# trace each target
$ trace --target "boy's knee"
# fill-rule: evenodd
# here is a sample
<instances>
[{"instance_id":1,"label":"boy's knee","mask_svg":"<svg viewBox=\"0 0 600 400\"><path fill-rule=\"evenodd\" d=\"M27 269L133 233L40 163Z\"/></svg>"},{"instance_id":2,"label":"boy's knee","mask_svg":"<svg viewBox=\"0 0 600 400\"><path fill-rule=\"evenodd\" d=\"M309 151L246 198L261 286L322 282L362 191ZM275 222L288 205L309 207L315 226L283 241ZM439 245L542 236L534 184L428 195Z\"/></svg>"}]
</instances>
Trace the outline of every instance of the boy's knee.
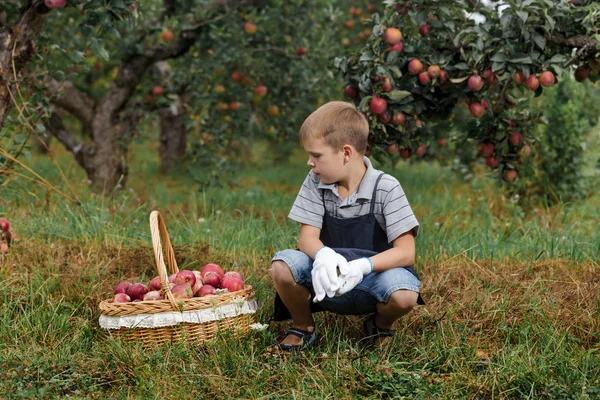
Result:
<instances>
[{"instance_id":1,"label":"boy's knee","mask_svg":"<svg viewBox=\"0 0 600 400\"><path fill-rule=\"evenodd\" d=\"M286 263L280 260L272 261L271 267L271 271L270 269L272 280L275 282L281 283L294 282L293 276L289 267Z\"/></svg>"},{"instance_id":2,"label":"boy's knee","mask_svg":"<svg viewBox=\"0 0 600 400\"><path fill-rule=\"evenodd\" d=\"M399 311L408 311L412 309L417 303L418 293L408 290L398 290L393 292L387 304L391 308L395 309Z\"/></svg>"}]
</instances>

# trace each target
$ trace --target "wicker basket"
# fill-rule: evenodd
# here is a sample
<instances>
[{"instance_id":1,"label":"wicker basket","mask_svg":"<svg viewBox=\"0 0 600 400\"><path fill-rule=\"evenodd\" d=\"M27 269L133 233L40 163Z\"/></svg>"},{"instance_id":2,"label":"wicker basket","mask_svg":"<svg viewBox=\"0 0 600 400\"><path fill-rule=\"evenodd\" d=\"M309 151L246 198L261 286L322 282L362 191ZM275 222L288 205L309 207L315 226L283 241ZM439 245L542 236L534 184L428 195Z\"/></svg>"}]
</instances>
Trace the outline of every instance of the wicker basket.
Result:
<instances>
[{"instance_id":1,"label":"wicker basket","mask_svg":"<svg viewBox=\"0 0 600 400\"><path fill-rule=\"evenodd\" d=\"M113 303L109 300L102 301L99 306L101 314L100 319L100 326L111 336L125 340L142 342L146 345L161 344L167 342L194 341L201 343L213 337L221 331L229 328L235 336L248 332L255 321L256 303L252 286L247 285L240 291L199 298L183 299L175 299L170 289L163 253L163 246L171 274L179 271L166 227L159 211L153 211L150 216L150 225L154 252L161 283L161 292L166 300L147 301L124 303Z\"/></svg>"}]
</instances>

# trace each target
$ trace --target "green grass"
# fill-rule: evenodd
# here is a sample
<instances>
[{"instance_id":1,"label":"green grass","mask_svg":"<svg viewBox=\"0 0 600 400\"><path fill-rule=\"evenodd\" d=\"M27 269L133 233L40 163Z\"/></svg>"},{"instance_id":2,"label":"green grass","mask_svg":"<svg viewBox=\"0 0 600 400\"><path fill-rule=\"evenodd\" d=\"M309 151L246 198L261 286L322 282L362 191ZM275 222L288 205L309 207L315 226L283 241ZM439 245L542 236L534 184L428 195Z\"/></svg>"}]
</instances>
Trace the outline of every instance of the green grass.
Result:
<instances>
[{"instance_id":1,"label":"green grass","mask_svg":"<svg viewBox=\"0 0 600 400\"><path fill-rule=\"evenodd\" d=\"M285 218L307 171L303 154L296 152L288 165L274 167L264 152L256 151L247 158L260 161L247 164L223 187L199 191L184 170L165 176L158 176L156 155L139 145L134 149L128 186L108 200L91 194L87 180L71 158L59 150L57 156L73 188L84 201L78 206L23 180L15 179L1 189L0 214L9 218L18 237L8 254L0 257L0 398L234 398L511 398L586 399L600 396L600 302L598 265L600 258L600 195L581 203L523 209L519 201L505 197L492 181L480 178L468 185L458 181L440 166L402 163L384 169L398 177L421 223L416 266L423 278L423 292L427 303L397 323L398 333L389 348L372 352L361 347L361 318L319 314L316 321L324 337L315 348L305 354L277 357L266 351L285 324L270 323L269 329L237 339L224 335L200 347L191 344L167 345L153 350L106 339L98 324L98 302L109 297L113 286L122 279L149 280L155 273L148 221L149 212L157 208L163 214L182 268L195 268L211 261L239 270L256 289L259 322L269 323L274 292L268 273L269 259L276 250L295 246L299 227ZM47 158L37 156L28 164L63 191L68 190Z\"/></svg>"}]
</instances>

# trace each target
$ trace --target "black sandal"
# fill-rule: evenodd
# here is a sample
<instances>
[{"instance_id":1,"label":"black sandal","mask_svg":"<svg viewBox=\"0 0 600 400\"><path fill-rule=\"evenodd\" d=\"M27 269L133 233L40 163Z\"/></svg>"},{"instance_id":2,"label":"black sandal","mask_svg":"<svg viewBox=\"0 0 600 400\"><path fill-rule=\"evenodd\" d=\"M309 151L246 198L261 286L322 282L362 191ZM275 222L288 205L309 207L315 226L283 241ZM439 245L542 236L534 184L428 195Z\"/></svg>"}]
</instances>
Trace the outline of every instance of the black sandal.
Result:
<instances>
[{"instance_id":1,"label":"black sandal","mask_svg":"<svg viewBox=\"0 0 600 400\"><path fill-rule=\"evenodd\" d=\"M385 329L377 326L375 322L375 314L373 314L365 320L363 328L366 336L361 340L368 346L374 346L377 342L380 337L392 337L396 334L396 330L389 329Z\"/></svg>"},{"instance_id":2,"label":"black sandal","mask_svg":"<svg viewBox=\"0 0 600 400\"><path fill-rule=\"evenodd\" d=\"M301 338L302 340L300 344L289 344L277 343L276 348L287 352L291 352L302 351L308 348L316 342L318 335L316 328L311 332L292 327L284 331L283 335L279 338L282 340L289 335L293 335Z\"/></svg>"}]
</instances>

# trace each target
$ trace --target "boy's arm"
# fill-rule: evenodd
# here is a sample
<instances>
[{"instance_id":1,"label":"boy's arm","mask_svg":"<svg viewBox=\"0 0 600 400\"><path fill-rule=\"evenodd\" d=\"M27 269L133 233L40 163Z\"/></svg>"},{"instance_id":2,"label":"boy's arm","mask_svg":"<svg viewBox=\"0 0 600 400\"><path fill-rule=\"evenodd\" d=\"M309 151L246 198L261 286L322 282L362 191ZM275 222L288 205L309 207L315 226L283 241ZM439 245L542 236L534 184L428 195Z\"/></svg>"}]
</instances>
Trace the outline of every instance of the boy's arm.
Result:
<instances>
[{"instance_id":1,"label":"boy's arm","mask_svg":"<svg viewBox=\"0 0 600 400\"><path fill-rule=\"evenodd\" d=\"M401 235L393 241L393 248L373 256L370 259L372 263L374 272L381 272L393 268L398 267L413 266L415 259L415 239L411 230Z\"/></svg>"},{"instance_id":2,"label":"boy's arm","mask_svg":"<svg viewBox=\"0 0 600 400\"><path fill-rule=\"evenodd\" d=\"M315 227L307 224L301 224L300 233L298 241L299 250L307 254L313 261L318 250L322 248L324 245L320 239L320 235L321 229Z\"/></svg>"}]
</instances>

